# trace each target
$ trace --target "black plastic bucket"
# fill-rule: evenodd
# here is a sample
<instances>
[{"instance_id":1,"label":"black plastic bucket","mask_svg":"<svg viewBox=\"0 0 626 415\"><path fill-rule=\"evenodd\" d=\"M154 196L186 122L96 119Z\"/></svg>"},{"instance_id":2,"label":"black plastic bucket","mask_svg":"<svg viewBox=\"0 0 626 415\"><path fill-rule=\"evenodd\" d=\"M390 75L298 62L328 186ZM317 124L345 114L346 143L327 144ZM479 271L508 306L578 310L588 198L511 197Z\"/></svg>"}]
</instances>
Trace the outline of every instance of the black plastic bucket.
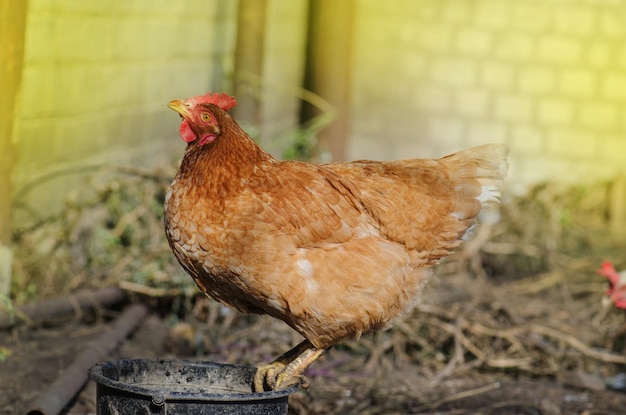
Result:
<instances>
[{"instance_id":1,"label":"black plastic bucket","mask_svg":"<svg viewBox=\"0 0 626 415\"><path fill-rule=\"evenodd\" d=\"M97 415L146 414L180 415L185 414L228 414L249 415L268 414L273 415L288 414L288 396L298 390L297 386L278 391L255 393L252 386L256 367L177 360L149 360L137 359L113 361L96 364L89 369L88 375L90 379L97 383Z\"/></svg>"}]
</instances>

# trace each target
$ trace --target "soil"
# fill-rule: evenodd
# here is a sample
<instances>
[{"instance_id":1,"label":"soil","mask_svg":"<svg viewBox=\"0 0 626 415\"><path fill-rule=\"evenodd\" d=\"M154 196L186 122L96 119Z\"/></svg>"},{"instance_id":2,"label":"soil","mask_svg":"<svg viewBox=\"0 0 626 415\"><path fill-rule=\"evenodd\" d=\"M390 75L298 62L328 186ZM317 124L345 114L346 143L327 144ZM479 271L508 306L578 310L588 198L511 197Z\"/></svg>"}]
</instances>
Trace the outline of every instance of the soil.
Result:
<instances>
[{"instance_id":1,"label":"soil","mask_svg":"<svg viewBox=\"0 0 626 415\"><path fill-rule=\"evenodd\" d=\"M412 413L449 415L456 414L513 414L544 415L575 414L596 415L625 413L626 393L605 388L605 371L614 365L605 363L584 367L561 367L558 371L544 375L533 374L511 368L507 370L491 370L483 364L471 369L456 368L447 376L441 376L441 372L428 375L428 371L439 367L427 361L423 366L397 359L406 352L393 353L387 345L394 336L395 330L366 336L358 342L353 342L332 349L307 371L310 388L292 395L290 399L290 413L297 414L399 414ZM249 364L270 360L278 351L299 340L289 328L267 317L245 316L230 311L207 300L197 299L193 313L183 318L163 311L162 306L152 306L152 312L125 343L110 356L109 360L133 358L178 358ZM117 314L109 311L104 315L84 315L31 327L20 326L0 334L0 345L10 353L0 364L0 415L25 414L27 410L85 347L107 329L111 321ZM71 414L95 414L95 384L89 380L78 396L62 413ZM429 299L453 298L462 280L467 294L472 292L470 279L454 280L453 286L433 284ZM554 314L562 313L563 305L555 304ZM445 359L449 368L452 359L436 356L434 360ZM419 313L428 313L428 303ZM545 359L557 359L556 354Z\"/></svg>"},{"instance_id":2,"label":"soil","mask_svg":"<svg viewBox=\"0 0 626 415\"><path fill-rule=\"evenodd\" d=\"M626 312L603 300L608 282L596 272L603 260L612 259L617 269L625 269L623 232L616 232L615 218L625 218L623 212L611 213L607 201L613 187L608 182L595 186L567 189L548 184L537 186L528 196L503 205L502 220L490 233L485 224L457 256L437 267L415 311L396 322L391 330L365 335L359 341L342 343L330 350L306 371L310 387L289 397L291 414L433 414L605 415L626 413ZM255 366L272 360L302 340L291 328L266 316L244 316L197 294L190 278L181 271L162 236L162 199L172 174L150 175L140 171L123 181L132 171L124 171L83 204L70 203L67 212L19 232L14 266L21 277L15 281L12 300L18 305L32 298L56 297L80 289L116 284L135 294L131 301L149 305L151 313L134 332L107 360L135 358L180 358ZM0 329L0 415L23 415L84 349L111 325L120 310L101 310L57 320ZM67 414L95 414L95 384L87 380L81 392L63 412Z\"/></svg>"},{"instance_id":3,"label":"soil","mask_svg":"<svg viewBox=\"0 0 626 415\"><path fill-rule=\"evenodd\" d=\"M88 321L81 319L73 319L53 326L32 328L23 327L9 334L0 333L1 345L12 352L0 365L0 415L25 414L43 393L63 372L86 347L108 329L107 322L101 319ZM151 315L141 325L131 338L110 356L111 360L131 358L153 358L163 354L163 337L167 332L167 325L157 316ZM80 394L63 413L71 414L95 414L95 383L88 381Z\"/></svg>"}]
</instances>

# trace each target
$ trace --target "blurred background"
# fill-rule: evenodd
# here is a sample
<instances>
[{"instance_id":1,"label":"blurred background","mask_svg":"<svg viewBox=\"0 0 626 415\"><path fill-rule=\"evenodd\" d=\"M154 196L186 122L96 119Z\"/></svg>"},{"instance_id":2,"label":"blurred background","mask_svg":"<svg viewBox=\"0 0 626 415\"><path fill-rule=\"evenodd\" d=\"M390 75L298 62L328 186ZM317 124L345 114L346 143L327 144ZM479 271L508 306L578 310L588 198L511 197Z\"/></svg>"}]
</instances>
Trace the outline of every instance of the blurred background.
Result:
<instances>
[{"instance_id":1,"label":"blurred background","mask_svg":"<svg viewBox=\"0 0 626 415\"><path fill-rule=\"evenodd\" d=\"M463 333L487 350L475 368L498 372L553 375L565 368L614 374L623 369L624 361L583 351L578 361L565 351L568 343L544 330L527 337L519 327L527 321L558 327L586 344L624 354L626 340L623 314L608 314L612 319L599 331L589 326L606 322L607 309L599 306L607 282L595 273L603 259L612 259L618 269L626 268L624 255L626 227L626 3L622 0L129 0L1 0L0 13L0 309L85 288L124 284L126 290L157 298L168 296L167 307L177 319L188 315L198 291L171 254L162 229L162 201L185 148L178 135L179 116L167 108L167 102L216 91L235 95L239 104L231 112L252 136L277 157L322 162L362 159L437 157L471 146L499 141L510 146L510 167L500 222L457 260L441 266L438 274L466 276L453 288L436 278L420 312L427 322L406 332L441 335L440 354L422 341L395 331L386 336L402 339L418 362L429 377L437 372L439 380L455 372ZM221 330L251 323L214 306L208 307L211 322L230 315ZM352 349L374 367L391 352L372 343L373 358L363 349ZM491 332L460 324L462 316L482 322ZM521 358L507 361L511 351L526 341ZM388 375L405 366L389 356ZM428 308L428 302L442 305L449 313ZM493 332L518 340L512 346ZM432 333L434 317L443 329ZM378 405L388 399L383 390ZM488 360L491 352L503 359Z\"/></svg>"}]
</instances>

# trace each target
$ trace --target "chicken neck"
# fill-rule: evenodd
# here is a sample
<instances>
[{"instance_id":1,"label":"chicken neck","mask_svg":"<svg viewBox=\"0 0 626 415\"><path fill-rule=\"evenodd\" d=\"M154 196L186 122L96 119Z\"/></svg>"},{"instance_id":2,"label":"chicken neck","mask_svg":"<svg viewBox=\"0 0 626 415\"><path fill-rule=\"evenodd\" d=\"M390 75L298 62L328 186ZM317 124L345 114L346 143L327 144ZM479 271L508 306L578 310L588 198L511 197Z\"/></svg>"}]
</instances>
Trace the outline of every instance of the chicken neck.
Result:
<instances>
[{"instance_id":1,"label":"chicken neck","mask_svg":"<svg viewBox=\"0 0 626 415\"><path fill-rule=\"evenodd\" d=\"M246 185L246 179L260 166L266 163L275 161L271 155L265 151L257 144L227 115L223 114L220 120L221 133L215 141L207 144L200 144L198 141L188 144L177 178L183 180L187 179L191 181L192 185L206 193L219 196L218 200L225 197L229 194L240 192Z\"/></svg>"}]
</instances>

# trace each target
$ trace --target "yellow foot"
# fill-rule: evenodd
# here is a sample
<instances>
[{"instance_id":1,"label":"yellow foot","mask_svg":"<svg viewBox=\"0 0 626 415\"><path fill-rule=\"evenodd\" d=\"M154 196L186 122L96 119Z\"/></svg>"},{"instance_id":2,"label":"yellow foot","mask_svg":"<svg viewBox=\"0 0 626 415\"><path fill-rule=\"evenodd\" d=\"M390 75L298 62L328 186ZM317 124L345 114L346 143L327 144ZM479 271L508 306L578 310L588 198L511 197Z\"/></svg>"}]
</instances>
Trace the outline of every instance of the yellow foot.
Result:
<instances>
[{"instance_id":1,"label":"yellow foot","mask_svg":"<svg viewBox=\"0 0 626 415\"><path fill-rule=\"evenodd\" d=\"M304 376L300 375L291 375L289 370L284 370L288 367L283 363L279 362L275 362L258 368L254 380L254 386L255 392L263 392L267 390L271 390L275 391L285 389L292 386L299 385L304 388L308 388L308 382Z\"/></svg>"},{"instance_id":2,"label":"yellow foot","mask_svg":"<svg viewBox=\"0 0 626 415\"><path fill-rule=\"evenodd\" d=\"M300 384L304 389L308 388L308 383L303 375L304 372L309 365L323 354L324 350L315 348L308 340L305 340L282 355L273 362L267 365L258 368L254 380L254 387L256 392L262 392L266 390L266 387L273 391L284 389L288 387Z\"/></svg>"}]
</instances>

